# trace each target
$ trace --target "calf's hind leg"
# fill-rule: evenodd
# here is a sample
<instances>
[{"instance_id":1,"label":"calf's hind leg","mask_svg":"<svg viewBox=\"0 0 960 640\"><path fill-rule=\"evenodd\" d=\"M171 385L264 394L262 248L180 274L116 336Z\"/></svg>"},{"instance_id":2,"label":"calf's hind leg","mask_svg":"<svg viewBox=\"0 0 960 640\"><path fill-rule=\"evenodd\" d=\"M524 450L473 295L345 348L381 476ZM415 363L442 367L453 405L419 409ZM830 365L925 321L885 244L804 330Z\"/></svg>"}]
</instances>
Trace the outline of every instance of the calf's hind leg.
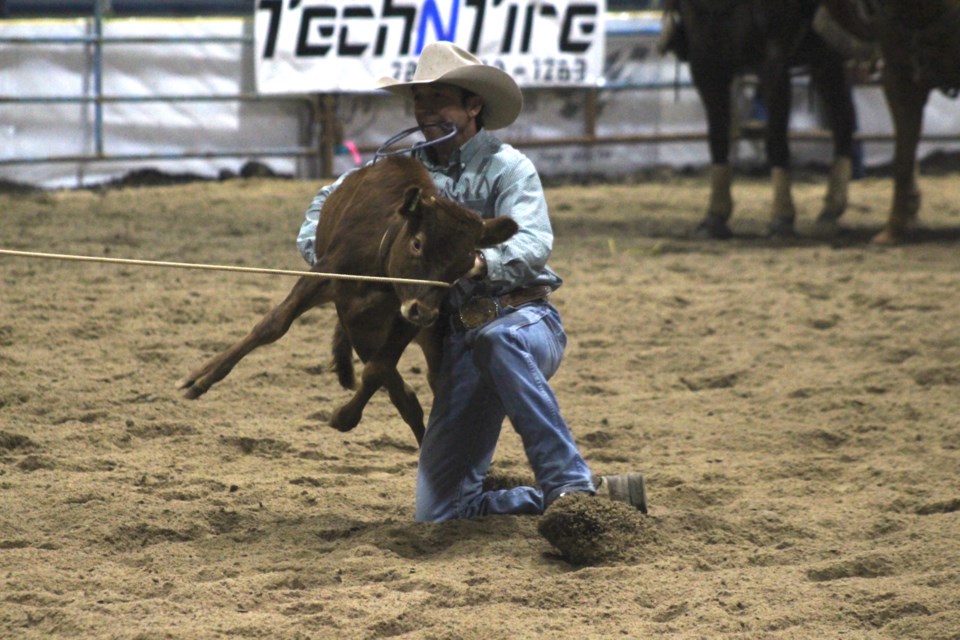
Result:
<instances>
[{"instance_id":1,"label":"calf's hind leg","mask_svg":"<svg viewBox=\"0 0 960 640\"><path fill-rule=\"evenodd\" d=\"M177 382L177 386L187 399L196 399L205 393L217 382L226 377L237 363L257 347L274 342L285 335L294 320L310 308L331 301L331 281L313 277L301 277L283 302L266 314L249 334Z\"/></svg>"}]
</instances>

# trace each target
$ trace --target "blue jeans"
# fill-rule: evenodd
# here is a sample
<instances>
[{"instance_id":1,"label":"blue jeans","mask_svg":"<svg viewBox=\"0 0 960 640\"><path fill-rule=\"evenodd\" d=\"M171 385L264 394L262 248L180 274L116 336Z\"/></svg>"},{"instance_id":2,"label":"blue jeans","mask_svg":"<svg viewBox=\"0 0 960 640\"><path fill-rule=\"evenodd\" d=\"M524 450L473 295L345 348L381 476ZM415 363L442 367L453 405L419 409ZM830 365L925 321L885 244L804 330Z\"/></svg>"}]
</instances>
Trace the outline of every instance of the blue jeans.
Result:
<instances>
[{"instance_id":1,"label":"blue jeans","mask_svg":"<svg viewBox=\"0 0 960 640\"><path fill-rule=\"evenodd\" d=\"M557 371L567 342L558 311L548 302L538 302L511 309L487 325L468 331L451 331L447 336L433 404L420 454L416 493L416 520L434 522L496 514L540 514L562 492L593 489L590 470L579 452L547 380ZM485 492L481 486L490 465L505 416L509 418L520 437L540 488L525 487Z\"/></svg>"}]
</instances>

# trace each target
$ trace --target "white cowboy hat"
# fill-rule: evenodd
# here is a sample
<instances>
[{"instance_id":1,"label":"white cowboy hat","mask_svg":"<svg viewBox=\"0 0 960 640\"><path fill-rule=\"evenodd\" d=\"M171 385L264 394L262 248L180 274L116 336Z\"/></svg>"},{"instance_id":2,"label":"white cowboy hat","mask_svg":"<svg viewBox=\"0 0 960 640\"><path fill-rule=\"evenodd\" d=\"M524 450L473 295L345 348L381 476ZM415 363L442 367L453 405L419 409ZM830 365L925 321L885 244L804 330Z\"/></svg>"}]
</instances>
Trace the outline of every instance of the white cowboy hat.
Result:
<instances>
[{"instance_id":1,"label":"white cowboy hat","mask_svg":"<svg viewBox=\"0 0 960 640\"><path fill-rule=\"evenodd\" d=\"M484 102L483 115L485 128L493 130L507 127L516 120L523 106L523 97L519 87L510 75L496 67L483 64L477 57L449 42L435 42L425 46L418 61L412 81L404 82L387 77L381 78L377 83L378 87L409 99L413 97L411 92L412 86L436 82L447 83L470 91L480 96Z\"/></svg>"}]
</instances>

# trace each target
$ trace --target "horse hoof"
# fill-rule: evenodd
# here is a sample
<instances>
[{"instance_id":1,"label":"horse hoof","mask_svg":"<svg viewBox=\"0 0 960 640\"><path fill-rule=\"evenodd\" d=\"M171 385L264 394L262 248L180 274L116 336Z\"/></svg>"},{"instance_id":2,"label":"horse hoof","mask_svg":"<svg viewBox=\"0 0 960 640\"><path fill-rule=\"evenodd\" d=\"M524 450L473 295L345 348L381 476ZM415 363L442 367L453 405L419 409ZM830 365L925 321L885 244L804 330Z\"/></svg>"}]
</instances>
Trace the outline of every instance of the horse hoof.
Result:
<instances>
[{"instance_id":1,"label":"horse hoof","mask_svg":"<svg viewBox=\"0 0 960 640\"><path fill-rule=\"evenodd\" d=\"M825 210L817 218L814 226L816 234L822 236L831 236L839 234L841 230L840 219L842 212L838 213Z\"/></svg>"},{"instance_id":2,"label":"horse hoof","mask_svg":"<svg viewBox=\"0 0 960 640\"><path fill-rule=\"evenodd\" d=\"M710 216L706 216L698 225L694 233L695 237L703 239L724 240L731 239L734 235L724 220Z\"/></svg>"},{"instance_id":3,"label":"horse hoof","mask_svg":"<svg viewBox=\"0 0 960 640\"><path fill-rule=\"evenodd\" d=\"M791 239L796 237L793 220L781 220L775 219L768 225L767 234L769 238Z\"/></svg>"},{"instance_id":4,"label":"horse hoof","mask_svg":"<svg viewBox=\"0 0 960 640\"><path fill-rule=\"evenodd\" d=\"M901 244L907 241L909 237L920 231L922 227L916 214L910 215L905 218L896 218L885 225L883 230L872 238L871 244L879 246L892 246Z\"/></svg>"},{"instance_id":5,"label":"horse hoof","mask_svg":"<svg viewBox=\"0 0 960 640\"><path fill-rule=\"evenodd\" d=\"M900 235L895 233L888 229L884 229L884 230L875 235L871 240L871 244L877 246L894 246L900 243L902 239Z\"/></svg>"},{"instance_id":6,"label":"horse hoof","mask_svg":"<svg viewBox=\"0 0 960 640\"><path fill-rule=\"evenodd\" d=\"M842 228L837 219L819 219L815 222L814 229L814 234L821 238L830 238L840 235Z\"/></svg>"}]
</instances>

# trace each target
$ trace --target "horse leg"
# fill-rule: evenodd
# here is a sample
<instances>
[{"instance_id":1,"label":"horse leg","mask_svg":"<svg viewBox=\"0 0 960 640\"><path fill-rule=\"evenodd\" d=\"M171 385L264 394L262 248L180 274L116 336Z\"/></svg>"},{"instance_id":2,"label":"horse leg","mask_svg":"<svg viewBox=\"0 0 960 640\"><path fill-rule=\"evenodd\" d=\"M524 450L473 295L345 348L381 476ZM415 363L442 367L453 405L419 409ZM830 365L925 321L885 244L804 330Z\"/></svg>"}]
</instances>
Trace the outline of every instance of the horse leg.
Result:
<instances>
[{"instance_id":1,"label":"horse leg","mask_svg":"<svg viewBox=\"0 0 960 640\"><path fill-rule=\"evenodd\" d=\"M195 399L207 392L212 385L226 377L238 362L257 347L274 342L285 335L294 320L310 308L332 300L332 284L330 280L313 277L301 277L283 302L267 313L255 327L247 335L176 383L187 399Z\"/></svg>"},{"instance_id":2,"label":"horse leg","mask_svg":"<svg viewBox=\"0 0 960 640\"><path fill-rule=\"evenodd\" d=\"M847 207L849 185L852 175L852 161L856 118L850 85L845 72L843 59L825 47L818 48L821 56L813 70L812 79L819 91L827 110L828 124L831 130L833 145L833 160L830 171L828 185L821 211L817 219L817 225L821 232L836 231L837 223Z\"/></svg>"},{"instance_id":3,"label":"horse leg","mask_svg":"<svg viewBox=\"0 0 960 640\"><path fill-rule=\"evenodd\" d=\"M698 229L706 232L709 237L715 239L729 239L733 235L727 223L732 214L734 204L732 197L732 169L729 163L712 163L710 167L710 194L707 213L700 223Z\"/></svg>"},{"instance_id":4,"label":"horse leg","mask_svg":"<svg viewBox=\"0 0 960 640\"><path fill-rule=\"evenodd\" d=\"M773 237L791 237L795 235L794 226L796 211L792 196L792 180L789 168L773 166L771 170L771 182L773 194L773 201L771 217L768 227L768 236Z\"/></svg>"},{"instance_id":5,"label":"horse leg","mask_svg":"<svg viewBox=\"0 0 960 640\"><path fill-rule=\"evenodd\" d=\"M816 221L816 226L820 234L832 235L837 232L839 219L847 208L849 185L853 174L851 157L835 156L829 172L827 189L824 199L823 207Z\"/></svg>"},{"instance_id":6,"label":"horse leg","mask_svg":"<svg viewBox=\"0 0 960 640\"><path fill-rule=\"evenodd\" d=\"M774 53L769 55L762 74L762 84L768 112L766 151L771 168L771 179L773 190L773 203L768 232L772 237L793 236L796 211L792 196L792 189L790 171L790 153L787 139L791 101L791 87L789 69L781 54Z\"/></svg>"},{"instance_id":7,"label":"horse leg","mask_svg":"<svg viewBox=\"0 0 960 640\"><path fill-rule=\"evenodd\" d=\"M898 73L891 69L885 69L883 76L883 85L886 98L893 119L896 139L894 158L894 193L892 206L886 228L872 239L873 244L890 245L902 240L910 224L915 221L920 207L921 196L917 181L918 165L916 161L916 153L921 133L924 108L929 95L929 90L918 86L906 77L906 72Z\"/></svg>"},{"instance_id":8,"label":"horse leg","mask_svg":"<svg viewBox=\"0 0 960 640\"><path fill-rule=\"evenodd\" d=\"M707 115L709 147L711 157L710 180L710 193L707 211L696 230L696 235L714 239L728 239L733 235L727 223L732 214L734 205L731 193L732 171L729 164L731 108L730 86L733 78L729 73L716 69L707 69L704 64L691 62L691 71Z\"/></svg>"}]
</instances>

